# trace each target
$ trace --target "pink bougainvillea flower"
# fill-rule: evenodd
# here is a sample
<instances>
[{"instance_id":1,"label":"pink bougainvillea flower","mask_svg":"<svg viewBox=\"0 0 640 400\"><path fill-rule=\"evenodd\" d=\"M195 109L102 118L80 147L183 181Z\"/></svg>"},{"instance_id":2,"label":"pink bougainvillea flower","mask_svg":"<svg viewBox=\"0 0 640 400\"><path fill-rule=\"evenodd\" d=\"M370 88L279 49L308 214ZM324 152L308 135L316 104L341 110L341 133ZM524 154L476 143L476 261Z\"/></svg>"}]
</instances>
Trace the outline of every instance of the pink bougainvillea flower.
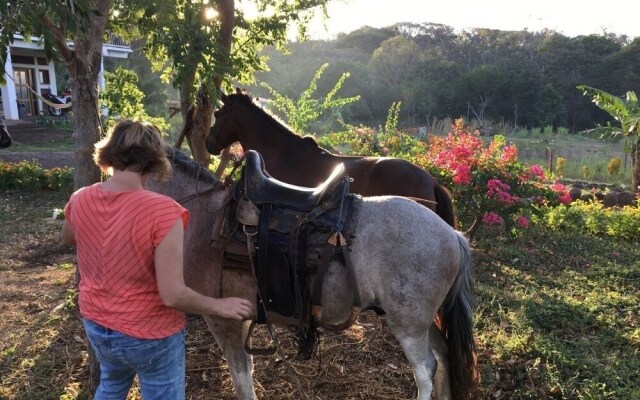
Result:
<instances>
[{"instance_id":1,"label":"pink bougainvillea flower","mask_svg":"<svg viewBox=\"0 0 640 400\"><path fill-rule=\"evenodd\" d=\"M563 184L556 182L550 186L551 189L556 192L564 192L568 191L567 187Z\"/></svg>"},{"instance_id":2,"label":"pink bougainvillea flower","mask_svg":"<svg viewBox=\"0 0 640 400\"><path fill-rule=\"evenodd\" d=\"M511 195L508 191L510 190L510 186L498 179L490 179L487 183L487 196L495 199L499 202L507 205L511 205L519 201L519 197Z\"/></svg>"},{"instance_id":3,"label":"pink bougainvillea flower","mask_svg":"<svg viewBox=\"0 0 640 400\"><path fill-rule=\"evenodd\" d=\"M488 212L483 215L482 222L486 225L500 225L504 223L504 221L502 217L496 213L492 211L493 212Z\"/></svg>"},{"instance_id":4,"label":"pink bougainvillea flower","mask_svg":"<svg viewBox=\"0 0 640 400\"><path fill-rule=\"evenodd\" d=\"M572 202L572 198L569 193L568 191L561 194L558 199L559 202L566 205L570 204Z\"/></svg>"},{"instance_id":5,"label":"pink bougainvillea flower","mask_svg":"<svg viewBox=\"0 0 640 400\"><path fill-rule=\"evenodd\" d=\"M524 228L528 228L529 226L529 220L526 216L522 215L521 215L517 218L516 222L520 227Z\"/></svg>"},{"instance_id":6,"label":"pink bougainvillea flower","mask_svg":"<svg viewBox=\"0 0 640 400\"><path fill-rule=\"evenodd\" d=\"M531 165L528 169L528 172L533 176L542 179L544 179L545 175L544 169L540 166L536 164L533 164L535 165Z\"/></svg>"},{"instance_id":7,"label":"pink bougainvillea flower","mask_svg":"<svg viewBox=\"0 0 640 400\"><path fill-rule=\"evenodd\" d=\"M500 163L504 164L505 163L513 163L517 161L518 155L518 151L516 147L507 145L503 149L503 150L502 154L500 158Z\"/></svg>"},{"instance_id":8,"label":"pink bougainvillea flower","mask_svg":"<svg viewBox=\"0 0 640 400\"><path fill-rule=\"evenodd\" d=\"M454 171L454 175L452 179L455 184L461 185L465 185L471 182L470 167L467 165L460 164L455 167Z\"/></svg>"}]
</instances>

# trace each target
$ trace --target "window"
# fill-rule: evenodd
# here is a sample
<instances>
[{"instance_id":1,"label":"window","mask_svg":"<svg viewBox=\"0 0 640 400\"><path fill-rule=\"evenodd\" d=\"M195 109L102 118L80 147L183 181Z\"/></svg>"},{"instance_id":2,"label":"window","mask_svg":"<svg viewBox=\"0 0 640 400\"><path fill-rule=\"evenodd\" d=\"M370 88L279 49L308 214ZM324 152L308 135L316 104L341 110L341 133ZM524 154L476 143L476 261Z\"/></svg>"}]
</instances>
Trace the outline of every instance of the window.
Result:
<instances>
[{"instance_id":1,"label":"window","mask_svg":"<svg viewBox=\"0 0 640 400\"><path fill-rule=\"evenodd\" d=\"M33 65L34 63L34 57L30 56L15 55L11 55L12 63L19 64L24 64Z\"/></svg>"},{"instance_id":2,"label":"window","mask_svg":"<svg viewBox=\"0 0 640 400\"><path fill-rule=\"evenodd\" d=\"M48 70L39 70L40 84L47 85L51 84L50 83L50 79L49 72Z\"/></svg>"}]
</instances>

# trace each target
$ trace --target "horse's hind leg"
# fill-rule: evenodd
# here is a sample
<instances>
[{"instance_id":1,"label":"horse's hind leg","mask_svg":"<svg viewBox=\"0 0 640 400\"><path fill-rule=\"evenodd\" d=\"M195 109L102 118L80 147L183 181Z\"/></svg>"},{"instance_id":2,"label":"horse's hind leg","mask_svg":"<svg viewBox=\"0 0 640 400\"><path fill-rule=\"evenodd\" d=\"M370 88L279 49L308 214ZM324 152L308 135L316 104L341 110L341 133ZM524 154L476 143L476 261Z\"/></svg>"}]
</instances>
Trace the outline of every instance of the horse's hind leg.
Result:
<instances>
[{"instance_id":1,"label":"horse's hind leg","mask_svg":"<svg viewBox=\"0 0 640 400\"><path fill-rule=\"evenodd\" d=\"M257 399L254 389L252 374L253 372L253 363L252 358L244 349L244 339L248 333L248 322L242 323L238 321L215 319L206 316L204 319L217 342L221 348L227 361L237 398L243 400L252 400Z\"/></svg>"},{"instance_id":2,"label":"horse's hind leg","mask_svg":"<svg viewBox=\"0 0 640 400\"><path fill-rule=\"evenodd\" d=\"M452 398L451 393L450 381L449 376L448 351L446 343L441 333L438 329L435 324L431 324L429 335L430 342L437 362L437 366L434 385L434 398L437 400L449 400Z\"/></svg>"},{"instance_id":3,"label":"horse's hind leg","mask_svg":"<svg viewBox=\"0 0 640 400\"><path fill-rule=\"evenodd\" d=\"M418 400L430 400L436 371L437 363L436 358L433 353L429 337L431 332L427 329L420 332L414 328L410 328L410 330L394 329L393 324L388 324L403 348L404 352L412 367L418 391Z\"/></svg>"}]
</instances>

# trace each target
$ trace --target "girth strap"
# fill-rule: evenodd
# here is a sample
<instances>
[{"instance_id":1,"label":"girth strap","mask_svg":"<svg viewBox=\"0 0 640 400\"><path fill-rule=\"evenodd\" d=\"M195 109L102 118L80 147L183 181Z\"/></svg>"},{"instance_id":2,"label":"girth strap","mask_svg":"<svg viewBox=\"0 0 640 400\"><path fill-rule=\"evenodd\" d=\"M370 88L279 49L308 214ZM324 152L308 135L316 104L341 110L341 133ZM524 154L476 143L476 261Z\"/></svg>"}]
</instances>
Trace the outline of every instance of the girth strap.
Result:
<instances>
[{"instance_id":1,"label":"girth strap","mask_svg":"<svg viewBox=\"0 0 640 400\"><path fill-rule=\"evenodd\" d=\"M258 286L258 305L257 322L261 324L265 323L267 319L266 310L268 305L263 303L269 300L267 273L268 275L268 255L269 225L271 217L272 208L272 204L266 204L262 206L258 227L258 243L257 260L255 267Z\"/></svg>"}]
</instances>

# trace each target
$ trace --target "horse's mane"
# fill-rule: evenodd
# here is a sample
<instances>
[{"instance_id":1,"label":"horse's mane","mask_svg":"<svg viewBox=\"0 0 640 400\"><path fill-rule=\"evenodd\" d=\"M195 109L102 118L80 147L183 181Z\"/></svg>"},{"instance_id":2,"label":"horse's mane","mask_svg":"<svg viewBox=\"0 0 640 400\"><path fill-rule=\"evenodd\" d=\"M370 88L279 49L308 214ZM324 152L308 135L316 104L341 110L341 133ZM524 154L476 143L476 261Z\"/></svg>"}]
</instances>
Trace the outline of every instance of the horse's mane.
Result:
<instances>
[{"instance_id":1,"label":"horse's mane","mask_svg":"<svg viewBox=\"0 0 640 400\"><path fill-rule=\"evenodd\" d=\"M205 183L212 184L219 183L220 181L213 173L192 159L183 152L170 146L165 146L165 152L174 169L189 176L198 177L199 180Z\"/></svg>"},{"instance_id":2,"label":"horse's mane","mask_svg":"<svg viewBox=\"0 0 640 400\"><path fill-rule=\"evenodd\" d=\"M278 132L286 136L290 136L293 139L298 140L306 146L310 146L320 151L329 152L320 146L313 136L308 135L304 136L299 135L293 131L290 127L277 116L265 110L255 103L251 95L248 92L244 91L240 93L229 94L229 103L232 104L236 101L245 106L251 107L265 119L270 122L276 127Z\"/></svg>"}]
</instances>

